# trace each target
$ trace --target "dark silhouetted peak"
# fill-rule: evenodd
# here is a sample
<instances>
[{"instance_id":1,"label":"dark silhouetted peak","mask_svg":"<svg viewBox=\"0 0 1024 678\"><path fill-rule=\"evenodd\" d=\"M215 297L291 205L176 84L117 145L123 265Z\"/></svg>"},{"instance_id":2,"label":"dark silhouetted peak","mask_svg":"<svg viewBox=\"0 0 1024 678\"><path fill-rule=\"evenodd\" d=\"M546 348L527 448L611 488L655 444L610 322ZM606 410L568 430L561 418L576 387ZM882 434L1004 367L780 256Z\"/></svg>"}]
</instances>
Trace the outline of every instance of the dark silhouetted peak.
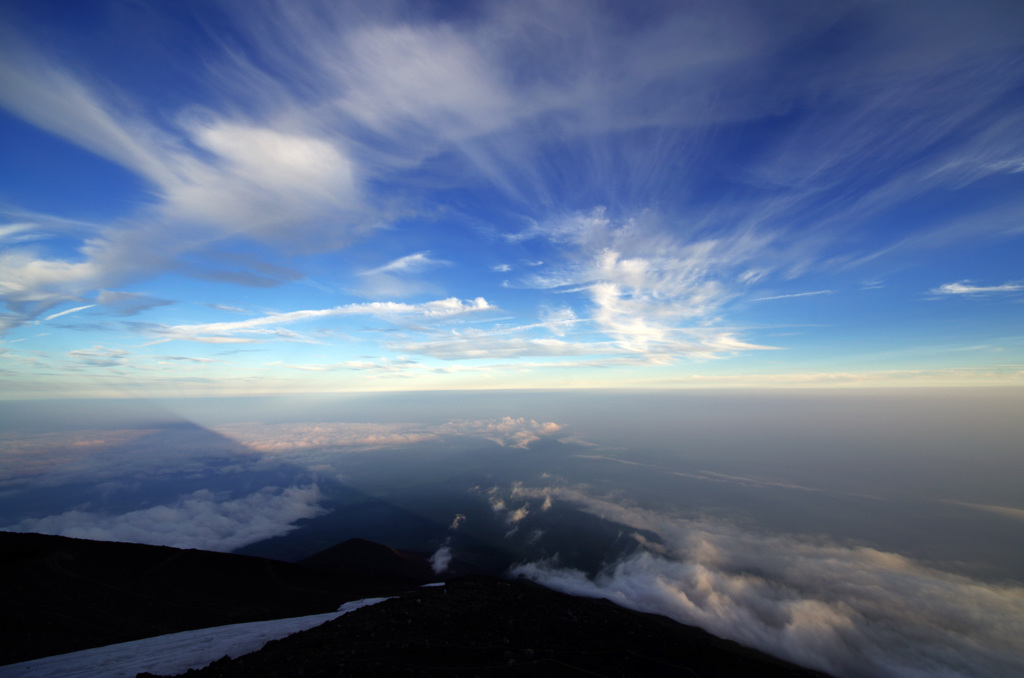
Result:
<instances>
[{"instance_id":1,"label":"dark silhouetted peak","mask_svg":"<svg viewBox=\"0 0 1024 678\"><path fill-rule=\"evenodd\" d=\"M428 554L400 550L361 538L353 538L299 561L301 565L362 575L402 577L419 582L437 581L440 577L432 571Z\"/></svg>"},{"instance_id":2,"label":"dark silhouetted peak","mask_svg":"<svg viewBox=\"0 0 1024 678\"><path fill-rule=\"evenodd\" d=\"M471 574L485 574L480 569L457 558L449 560L444 572L435 572L431 563L431 554L397 549L362 538L353 538L324 550L299 562L305 566L369 576L403 577L420 583L438 581L446 578Z\"/></svg>"}]
</instances>

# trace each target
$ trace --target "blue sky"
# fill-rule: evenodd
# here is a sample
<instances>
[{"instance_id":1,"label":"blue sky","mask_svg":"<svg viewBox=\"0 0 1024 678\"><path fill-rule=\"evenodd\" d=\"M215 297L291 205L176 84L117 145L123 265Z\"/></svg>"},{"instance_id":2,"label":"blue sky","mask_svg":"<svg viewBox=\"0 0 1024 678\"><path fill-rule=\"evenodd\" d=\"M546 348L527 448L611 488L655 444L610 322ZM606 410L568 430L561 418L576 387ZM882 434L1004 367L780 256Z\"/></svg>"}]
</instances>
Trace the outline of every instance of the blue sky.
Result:
<instances>
[{"instance_id":1,"label":"blue sky","mask_svg":"<svg viewBox=\"0 0 1024 678\"><path fill-rule=\"evenodd\" d=\"M0 9L0 369L4 397L224 395L331 391L579 387L1017 385L1024 380L1024 8L1019 2L774 2L576 3L57 2L13 0Z\"/></svg>"}]
</instances>

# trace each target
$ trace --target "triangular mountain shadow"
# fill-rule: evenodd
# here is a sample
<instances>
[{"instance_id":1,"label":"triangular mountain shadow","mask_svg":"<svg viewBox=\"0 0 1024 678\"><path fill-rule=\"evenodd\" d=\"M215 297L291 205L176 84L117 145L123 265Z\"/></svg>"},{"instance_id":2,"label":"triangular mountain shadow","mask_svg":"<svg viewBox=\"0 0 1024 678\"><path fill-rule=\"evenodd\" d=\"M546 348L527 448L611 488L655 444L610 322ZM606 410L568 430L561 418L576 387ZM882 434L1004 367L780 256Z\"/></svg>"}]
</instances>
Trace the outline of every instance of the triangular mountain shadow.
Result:
<instances>
[{"instance_id":1,"label":"triangular mountain shadow","mask_svg":"<svg viewBox=\"0 0 1024 678\"><path fill-rule=\"evenodd\" d=\"M110 443L95 444L88 455L76 460L76 473L56 476L56 482L32 483L18 488L17 501L0 505L0 525L17 525L22 519L58 515L88 506L94 511L114 515L143 510L161 505L173 505L197 491L206 491L216 495L237 498L268 488L283 488L292 485L308 485L316 481L309 470L296 464L265 458L243 444L208 428L188 421L163 421L147 424L140 423L136 430L139 434L124 442L113 436ZM93 437L102 438L103 433L94 433Z\"/></svg>"},{"instance_id":2,"label":"triangular mountain shadow","mask_svg":"<svg viewBox=\"0 0 1024 678\"><path fill-rule=\"evenodd\" d=\"M325 498L320 505L328 511L323 515L299 520L288 534L264 540L236 549L235 553L262 557L289 562L303 562L311 556L328 550L349 540L367 539L378 543L395 544L405 551L429 557L447 540L451 540L458 559L449 566L454 569L451 575L474 573L484 573L498 576L518 559L504 544L486 543L466 533L452 533L447 526L431 520L390 502L368 495L336 481L320 480L320 486Z\"/></svg>"}]
</instances>

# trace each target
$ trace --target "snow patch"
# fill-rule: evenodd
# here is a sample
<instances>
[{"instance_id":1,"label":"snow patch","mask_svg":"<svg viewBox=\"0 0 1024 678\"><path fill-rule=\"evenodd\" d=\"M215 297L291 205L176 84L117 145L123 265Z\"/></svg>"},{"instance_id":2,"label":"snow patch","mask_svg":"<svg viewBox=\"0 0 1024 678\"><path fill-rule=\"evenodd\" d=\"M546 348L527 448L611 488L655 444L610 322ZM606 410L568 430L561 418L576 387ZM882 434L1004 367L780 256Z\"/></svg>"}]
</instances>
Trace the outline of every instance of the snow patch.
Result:
<instances>
[{"instance_id":1,"label":"snow patch","mask_svg":"<svg viewBox=\"0 0 1024 678\"><path fill-rule=\"evenodd\" d=\"M267 642L318 626L353 610L382 602L389 598L370 598L343 603L336 612L266 621L207 628L171 634L38 659L0 667L0 678L132 678L141 672L176 676L192 668L199 669L225 656L236 657L260 650Z\"/></svg>"}]
</instances>

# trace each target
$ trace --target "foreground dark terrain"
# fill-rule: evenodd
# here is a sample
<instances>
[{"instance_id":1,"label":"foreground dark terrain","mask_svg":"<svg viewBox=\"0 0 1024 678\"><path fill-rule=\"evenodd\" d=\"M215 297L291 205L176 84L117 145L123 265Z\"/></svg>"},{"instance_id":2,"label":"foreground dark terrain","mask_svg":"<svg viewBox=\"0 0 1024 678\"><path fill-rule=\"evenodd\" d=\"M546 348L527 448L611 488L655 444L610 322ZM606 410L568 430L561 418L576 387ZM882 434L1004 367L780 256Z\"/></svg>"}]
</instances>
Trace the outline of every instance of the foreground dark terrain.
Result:
<instances>
[{"instance_id":1,"label":"foreground dark terrain","mask_svg":"<svg viewBox=\"0 0 1024 678\"><path fill-rule=\"evenodd\" d=\"M455 675L606 676L800 677L821 676L660 616L632 612L607 601L567 596L531 583L481 575L454 576L441 586L421 587L432 575L424 557L353 539L297 565L228 554L0 532L0 632L5 635L0 664L190 628L328 611L345 601L367 596L394 595L393 599L352 612L316 628L267 644L261 651L231 660L225 659L186 675L203 677Z\"/></svg>"},{"instance_id":2,"label":"foreground dark terrain","mask_svg":"<svg viewBox=\"0 0 1024 678\"><path fill-rule=\"evenodd\" d=\"M0 532L0 665L197 628L331 612L347 601L402 592L436 578L422 555L401 552L363 540L352 540L312 557L310 563L289 563L241 555L112 542L101 542L44 535Z\"/></svg>"},{"instance_id":3,"label":"foreground dark terrain","mask_svg":"<svg viewBox=\"0 0 1024 678\"><path fill-rule=\"evenodd\" d=\"M266 645L263 650L231 661L224 660L185 675L197 678L240 678L248 676L464 676L489 675L514 676L598 676L799 677L822 676L712 636L697 628L680 625L664 617L633 612L607 601L567 596L525 581L507 581L489 577L470 576L451 580L443 587L420 588L379 604L357 610L321 626Z\"/></svg>"}]
</instances>

